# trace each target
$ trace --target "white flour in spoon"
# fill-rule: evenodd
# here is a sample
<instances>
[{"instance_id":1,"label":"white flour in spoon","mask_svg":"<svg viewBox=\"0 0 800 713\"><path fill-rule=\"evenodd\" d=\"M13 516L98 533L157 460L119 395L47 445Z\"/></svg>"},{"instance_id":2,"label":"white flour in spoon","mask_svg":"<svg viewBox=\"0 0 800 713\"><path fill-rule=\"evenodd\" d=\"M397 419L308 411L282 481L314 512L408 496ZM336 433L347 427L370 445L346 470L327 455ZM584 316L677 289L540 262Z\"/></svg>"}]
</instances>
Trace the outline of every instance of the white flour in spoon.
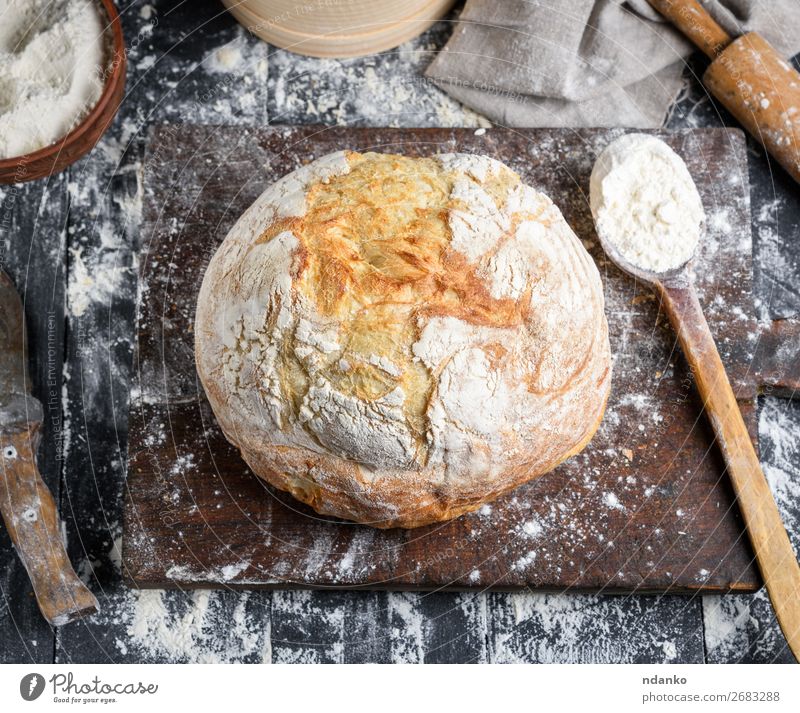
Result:
<instances>
[{"instance_id":1,"label":"white flour in spoon","mask_svg":"<svg viewBox=\"0 0 800 713\"><path fill-rule=\"evenodd\" d=\"M15 157L46 147L62 138L84 118L98 102L104 86L103 73L108 52L104 32L106 22L102 9L95 0L0 0L0 159Z\"/></svg>"},{"instance_id":2,"label":"white flour in spoon","mask_svg":"<svg viewBox=\"0 0 800 713\"><path fill-rule=\"evenodd\" d=\"M615 247L618 255L635 267L654 273L661 273L678 268L692 257L699 241L705 217L700 197L683 160L664 141L645 134L628 134L609 144L597 159L592 172L590 189L591 207L598 233Z\"/></svg>"}]
</instances>

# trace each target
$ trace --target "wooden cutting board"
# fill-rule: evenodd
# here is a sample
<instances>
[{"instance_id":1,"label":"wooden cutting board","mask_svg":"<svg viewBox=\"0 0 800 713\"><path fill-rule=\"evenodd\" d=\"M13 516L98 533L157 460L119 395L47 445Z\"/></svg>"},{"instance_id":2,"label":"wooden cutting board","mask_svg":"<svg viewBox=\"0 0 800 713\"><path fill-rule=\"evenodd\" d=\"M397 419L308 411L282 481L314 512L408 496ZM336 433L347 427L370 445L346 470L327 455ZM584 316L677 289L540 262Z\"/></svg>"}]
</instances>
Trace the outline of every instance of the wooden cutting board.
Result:
<instances>
[{"instance_id":1,"label":"wooden cutting board","mask_svg":"<svg viewBox=\"0 0 800 713\"><path fill-rule=\"evenodd\" d=\"M128 492L125 512L124 569L129 582L139 587L243 586L247 587L498 588L581 589L607 591L755 591L761 584L729 483L675 338L651 293L606 261L596 241L588 205L588 183L594 157L621 130L390 129L309 127L250 130L233 127L161 126L152 131L145 168L136 377L131 403ZM508 163L528 182L549 194L596 260L604 282L614 368L612 392L604 422L589 447L561 467L474 513L445 524L409 531L382 531L323 518L255 477L220 432L196 376L193 357L193 322L196 295L206 265L234 221L268 184L306 162L342 147L421 155L458 150L488 154ZM709 129L659 134L684 158L698 186L709 217L708 233L696 262L698 290L749 427L755 435L756 380L751 367L758 336L753 304L749 190L744 137L738 130Z\"/></svg>"}]
</instances>

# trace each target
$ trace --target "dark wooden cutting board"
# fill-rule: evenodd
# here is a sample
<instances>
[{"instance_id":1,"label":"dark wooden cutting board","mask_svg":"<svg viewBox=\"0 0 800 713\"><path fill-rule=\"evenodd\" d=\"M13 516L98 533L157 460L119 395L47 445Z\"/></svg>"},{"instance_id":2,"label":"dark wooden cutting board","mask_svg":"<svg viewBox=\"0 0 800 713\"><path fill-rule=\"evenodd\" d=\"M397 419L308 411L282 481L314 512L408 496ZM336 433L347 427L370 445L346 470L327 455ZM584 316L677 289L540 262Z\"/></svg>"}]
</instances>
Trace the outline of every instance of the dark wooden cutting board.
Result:
<instances>
[{"instance_id":1,"label":"dark wooden cutting board","mask_svg":"<svg viewBox=\"0 0 800 713\"><path fill-rule=\"evenodd\" d=\"M136 377L131 402L128 491L125 513L124 568L129 582L140 587L184 586L439 588L568 588L608 591L754 591L761 584L729 483L675 338L650 291L608 264L597 244L588 207L588 181L595 156L620 130L388 129L274 127L257 131L231 127L161 126L152 132L145 169ZM382 531L323 518L255 477L220 432L196 376L193 357L193 322L196 294L206 265L233 222L269 183L307 161L341 148L425 155L452 150L485 153L506 162L528 182L549 194L598 263L604 282L614 366L612 394L603 424L587 449L555 470L475 513L444 524L408 531ZM753 435L755 431L756 382L752 367L758 329L753 309L750 216L745 142L740 131L716 129L659 134L687 161L708 213L708 233L696 262L697 284L708 319Z\"/></svg>"}]
</instances>

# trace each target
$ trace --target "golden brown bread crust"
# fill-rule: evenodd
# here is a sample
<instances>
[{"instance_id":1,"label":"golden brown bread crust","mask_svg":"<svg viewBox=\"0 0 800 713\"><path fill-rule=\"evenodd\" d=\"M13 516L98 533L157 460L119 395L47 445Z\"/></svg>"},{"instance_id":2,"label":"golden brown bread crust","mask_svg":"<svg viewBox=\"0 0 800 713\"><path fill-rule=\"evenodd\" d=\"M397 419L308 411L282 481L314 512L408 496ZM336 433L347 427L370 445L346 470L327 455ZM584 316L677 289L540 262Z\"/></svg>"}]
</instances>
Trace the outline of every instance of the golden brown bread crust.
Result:
<instances>
[{"instance_id":1,"label":"golden brown bread crust","mask_svg":"<svg viewBox=\"0 0 800 713\"><path fill-rule=\"evenodd\" d=\"M397 484L400 488L381 496L381 500L389 500L398 503L398 510L402 515L393 519L385 519L383 506L377 512L370 500L369 494L361 494L353 485L359 477L356 470L342 466L340 459L310 464L306 461L304 453L283 451L282 459L287 466L281 470L274 470L274 457L263 458L258 452L242 452L243 457L253 471L272 486L289 493L296 499L308 505L321 514L351 520L383 529L396 527L414 528L452 519L475 510L523 484L543 475L582 450L591 439L602 421L608 393L596 422L587 432L584 439L552 465L535 467L522 463L510 467L501 483L492 491L477 488L456 498L421 484L416 492L402 483ZM314 467L335 474L320 481L314 478Z\"/></svg>"},{"instance_id":2,"label":"golden brown bread crust","mask_svg":"<svg viewBox=\"0 0 800 713\"><path fill-rule=\"evenodd\" d=\"M550 200L522 183L510 169L488 158L455 154L425 159L378 154L339 153L321 159L277 182L242 216L210 263L201 288L196 319L197 369L220 425L256 474L322 513L381 527L414 527L458 516L547 471L586 446L601 421L610 386L610 357L600 278L592 261Z\"/></svg>"}]
</instances>

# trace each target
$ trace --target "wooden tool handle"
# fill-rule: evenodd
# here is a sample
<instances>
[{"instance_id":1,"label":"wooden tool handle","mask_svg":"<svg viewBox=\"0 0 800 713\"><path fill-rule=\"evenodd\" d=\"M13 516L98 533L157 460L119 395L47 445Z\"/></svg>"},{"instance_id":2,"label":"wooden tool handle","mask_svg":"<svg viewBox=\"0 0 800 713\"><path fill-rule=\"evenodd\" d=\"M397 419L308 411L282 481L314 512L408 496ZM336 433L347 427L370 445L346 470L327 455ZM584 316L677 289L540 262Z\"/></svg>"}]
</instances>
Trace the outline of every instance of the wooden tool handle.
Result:
<instances>
[{"instance_id":1,"label":"wooden tool handle","mask_svg":"<svg viewBox=\"0 0 800 713\"><path fill-rule=\"evenodd\" d=\"M789 65L768 42L756 33L748 33L733 40L713 19L697 0L647 0L651 5L671 22L713 61L704 75L703 82L708 89L769 152L796 181L800 182L800 113L796 110L800 103L800 74Z\"/></svg>"},{"instance_id":2,"label":"wooden tool handle","mask_svg":"<svg viewBox=\"0 0 800 713\"><path fill-rule=\"evenodd\" d=\"M697 0L647 0L651 5L661 14L670 21L694 44L712 60L730 43L732 38L720 27Z\"/></svg>"},{"instance_id":3,"label":"wooden tool handle","mask_svg":"<svg viewBox=\"0 0 800 713\"><path fill-rule=\"evenodd\" d=\"M800 182L800 74L762 37L756 33L749 33L739 37L730 44L707 69L703 77L704 85L768 151L796 181Z\"/></svg>"},{"instance_id":4,"label":"wooden tool handle","mask_svg":"<svg viewBox=\"0 0 800 713\"><path fill-rule=\"evenodd\" d=\"M800 661L800 568L784 527L777 507L763 472L692 283L688 281L676 282L657 283L663 303L682 346L727 465L728 470L754 551L780 626L795 657Z\"/></svg>"},{"instance_id":5,"label":"wooden tool handle","mask_svg":"<svg viewBox=\"0 0 800 713\"><path fill-rule=\"evenodd\" d=\"M30 577L41 612L51 625L60 626L98 611L97 600L76 574L68 559L62 539L61 525L53 497L39 474L34 455L38 437L38 424L29 430L19 430L12 432L0 432L0 459L3 463L0 481L0 510L12 540Z\"/></svg>"}]
</instances>

